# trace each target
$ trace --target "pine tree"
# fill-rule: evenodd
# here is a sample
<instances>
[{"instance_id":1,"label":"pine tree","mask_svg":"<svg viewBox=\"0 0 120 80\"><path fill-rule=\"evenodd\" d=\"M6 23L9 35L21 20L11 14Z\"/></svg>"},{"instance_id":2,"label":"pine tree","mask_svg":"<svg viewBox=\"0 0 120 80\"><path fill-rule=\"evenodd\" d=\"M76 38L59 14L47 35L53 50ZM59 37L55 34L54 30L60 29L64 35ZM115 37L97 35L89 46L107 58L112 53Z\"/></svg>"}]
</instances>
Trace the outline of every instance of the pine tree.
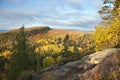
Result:
<instances>
[{"instance_id":1,"label":"pine tree","mask_svg":"<svg viewBox=\"0 0 120 80\"><path fill-rule=\"evenodd\" d=\"M80 59L81 57L80 53L76 44L76 42L74 42L73 50L73 54L74 60Z\"/></svg>"},{"instance_id":2,"label":"pine tree","mask_svg":"<svg viewBox=\"0 0 120 80\"><path fill-rule=\"evenodd\" d=\"M17 76L18 78L21 72L22 74L22 71L33 69L32 68L33 65L31 61L33 61L28 53L28 49L27 51L28 47L26 44L26 37L24 29L24 25L23 28L22 26L16 36L15 43L13 46L13 49L11 50L12 52L10 63L10 70L8 76L9 74L8 80L16 80L17 78ZM24 75L23 73L22 75Z\"/></svg>"},{"instance_id":3,"label":"pine tree","mask_svg":"<svg viewBox=\"0 0 120 80\"><path fill-rule=\"evenodd\" d=\"M66 57L69 55L69 44L70 38L68 34L67 34L63 42L63 48L64 46L63 51L63 56Z\"/></svg>"}]
</instances>

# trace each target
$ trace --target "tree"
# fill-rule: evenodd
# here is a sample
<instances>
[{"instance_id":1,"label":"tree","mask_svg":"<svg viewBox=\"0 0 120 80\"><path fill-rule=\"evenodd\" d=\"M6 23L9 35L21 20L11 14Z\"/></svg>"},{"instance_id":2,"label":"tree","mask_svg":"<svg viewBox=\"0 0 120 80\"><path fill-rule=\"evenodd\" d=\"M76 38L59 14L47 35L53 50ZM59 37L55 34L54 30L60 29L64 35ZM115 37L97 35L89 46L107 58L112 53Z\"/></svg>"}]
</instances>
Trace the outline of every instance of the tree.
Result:
<instances>
[{"instance_id":1,"label":"tree","mask_svg":"<svg viewBox=\"0 0 120 80\"><path fill-rule=\"evenodd\" d=\"M111 14L112 11L113 1L109 0L103 0L103 4L105 5L101 8L102 9L97 12L102 16L100 17L104 20L112 19L111 18L112 15Z\"/></svg>"},{"instance_id":2,"label":"tree","mask_svg":"<svg viewBox=\"0 0 120 80\"><path fill-rule=\"evenodd\" d=\"M108 18L104 19L103 17L103 21L105 25L101 24L100 26L96 28L95 35L95 40L96 38L95 44L96 42L96 50L102 50L107 48L120 47L120 25L119 27L120 23L120 0L111 0L113 1L109 0L103 0L103 3L107 5L105 6L103 6L101 11L100 9L99 12L101 16L101 14L104 15L104 14L108 16L107 14L110 14ZM111 12L107 12L106 9L102 9L105 7ZM107 20L109 23L106 23Z\"/></svg>"},{"instance_id":3,"label":"tree","mask_svg":"<svg viewBox=\"0 0 120 80\"><path fill-rule=\"evenodd\" d=\"M33 68L33 62L32 64L33 60L31 56L28 51L29 51L28 48L27 44L26 43L26 37L24 29L24 25L23 28L22 26L16 36L15 43L13 46L13 49L10 51L12 52L10 62L10 67L9 76L8 80L16 80L20 73L22 73L22 71L29 70ZM23 73L22 75L24 75Z\"/></svg>"},{"instance_id":4,"label":"tree","mask_svg":"<svg viewBox=\"0 0 120 80\"><path fill-rule=\"evenodd\" d=\"M78 48L78 47L74 41L73 52L73 57L72 55L73 59L74 60L81 59L82 55L79 51Z\"/></svg>"},{"instance_id":5,"label":"tree","mask_svg":"<svg viewBox=\"0 0 120 80\"><path fill-rule=\"evenodd\" d=\"M63 41L63 46L62 55L63 57L67 57L69 54L69 44L70 38L68 34L67 34Z\"/></svg>"},{"instance_id":6,"label":"tree","mask_svg":"<svg viewBox=\"0 0 120 80\"><path fill-rule=\"evenodd\" d=\"M103 20L113 20L117 17L120 16L119 13L120 15L120 0L103 0L103 4L105 5L101 8L102 9L97 12L101 15L101 16Z\"/></svg>"},{"instance_id":7,"label":"tree","mask_svg":"<svg viewBox=\"0 0 120 80\"><path fill-rule=\"evenodd\" d=\"M1 75L1 74L4 69L5 64L7 61L7 60L4 56L0 56L0 75ZM0 77L1 77L1 76L0 76Z\"/></svg>"}]
</instances>

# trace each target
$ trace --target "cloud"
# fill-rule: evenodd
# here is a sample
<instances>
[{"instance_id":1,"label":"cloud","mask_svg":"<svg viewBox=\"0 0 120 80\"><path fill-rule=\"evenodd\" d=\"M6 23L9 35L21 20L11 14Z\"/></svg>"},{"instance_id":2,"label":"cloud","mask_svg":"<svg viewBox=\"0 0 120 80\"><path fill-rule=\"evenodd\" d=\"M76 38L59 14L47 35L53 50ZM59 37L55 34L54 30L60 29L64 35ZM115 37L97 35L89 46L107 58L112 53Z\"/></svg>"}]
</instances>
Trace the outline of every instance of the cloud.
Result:
<instances>
[{"instance_id":1,"label":"cloud","mask_svg":"<svg viewBox=\"0 0 120 80\"><path fill-rule=\"evenodd\" d=\"M44 12L35 11L37 12L24 11L24 12L13 10L2 10L2 13L0 13L0 20L2 21L2 25L0 25L1 26L7 26L6 27L6 29L9 25L9 29L10 29L14 28L18 26L19 27L23 25L21 24L25 24L27 26L31 26L44 25L54 27L54 26L58 28L62 27L64 30L64 28L73 29L77 29L75 28L82 29L89 29L93 30L93 26L95 26L97 19L97 17L89 15L91 17L88 17L88 14L78 10L74 10L61 12L62 13L56 12L57 13L51 12L47 13L43 11ZM2 29L2 27L1 27L0 28ZM3 27L4 29L5 27Z\"/></svg>"},{"instance_id":2,"label":"cloud","mask_svg":"<svg viewBox=\"0 0 120 80\"><path fill-rule=\"evenodd\" d=\"M83 0L65 0L68 2L73 5L78 5L82 4Z\"/></svg>"},{"instance_id":3,"label":"cloud","mask_svg":"<svg viewBox=\"0 0 120 80\"><path fill-rule=\"evenodd\" d=\"M95 26L100 23L100 18L99 17L94 15L94 18L92 15L88 15L91 17L86 17L88 16L86 13L85 15L79 16L77 16L72 19L70 19L66 22L69 22L65 24L68 24L65 26L74 27L80 29L85 29L85 30L89 29L90 30L94 30L94 26Z\"/></svg>"},{"instance_id":4,"label":"cloud","mask_svg":"<svg viewBox=\"0 0 120 80\"><path fill-rule=\"evenodd\" d=\"M0 17L1 24L0 25L0 29L4 29L4 27L7 27L7 29L11 29L17 27L18 27L23 24L27 24L33 22L34 22L34 17L32 17L36 14L33 12L29 12L25 11L27 12L22 12L14 10L1 10Z\"/></svg>"},{"instance_id":5,"label":"cloud","mask_svg":"<svg viewBox=\"0 0 120 80\"><path fill-rule=\"evenodd\" d=\"M96 8L94 9L99 10L103 5L103 4L102 0L93 0L95 1L91 4L95 7L92 8Z\"/></svg>"},{"instance_id":6,"label":"cloud","mask_svg":"<svg viewBox=\"0 0 120 80\"><path fill-rule=\"evenodd\" d=\"M5 0L8 4L15 3L12 6L4 5L4 7L2 7L0 14L0 29L10 29L17 28L22 26L22 24L25 24L25 26L37 26L42 25L49 26L53 28L73 29L86 29L93 30L95 25L96 25L100 22L99 17L94 10L88 7L84 9L81 9L81 7L84 7L85 1L83 0L68 0L64 1L64 0L59 1L55 0L45 0L41 2L42 1L37 2L37 0L34 1L36 2L32 2L32 0L27 0L25 1L30 1L26 4L24 1L24 0L16 0L16 2L13 1L15 0ZM86 5L88 3L87 1ZM88 1L90 0L86 0ZM19 6L18 4L19 2ZM22 5L24 6L21 6ZM89 9L91 10L88 10Z\"/></svg>"}]
</instances>

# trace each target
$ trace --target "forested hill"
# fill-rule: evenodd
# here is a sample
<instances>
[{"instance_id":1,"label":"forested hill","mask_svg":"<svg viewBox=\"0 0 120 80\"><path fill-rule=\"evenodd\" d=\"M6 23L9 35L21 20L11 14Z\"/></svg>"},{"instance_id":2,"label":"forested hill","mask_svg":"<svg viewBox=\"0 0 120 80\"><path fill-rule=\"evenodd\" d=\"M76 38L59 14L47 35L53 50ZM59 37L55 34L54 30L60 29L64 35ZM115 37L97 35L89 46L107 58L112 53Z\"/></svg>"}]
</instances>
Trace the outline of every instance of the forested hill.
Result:
<instances>
[{"instance_id":1,"label":"forested hill","mask_svg":"<svg viewBox=\"0 0 120 80\"><path fill-rule=\"evenodd\" d=\"M0 47L0 51L5 51L6 49L9 50L11 48L12 44L13 43L14 43L16 35L19 31L19 29L16 29L12 30L5 32L0 33L0 45L1 43ZM38 34L42 34L41 35L46 33L51 29L49 27L45 26L37 26L39 27L26 28L25 31L27 38L26 36L27 40L30 40L28 41L32 40L34 40L29 38L34 38L31 36L34 36ZM40 39L38 38L37 38L38 40ZM41 38L41 37L40 36L40 38ZM31 42L32 42L33 41L31 41Z\"/></svg>"},{"instance_id":2,"label":"forested hill","mask_svg":"<svg viewBox=\"0 0 120 80\"><path fill-rule=\"evenodd\" d=\"M25 31L28 37L29 36L35 35L41 33L41 34L44 33L48 32L50 29L49 27L45 26L36 26L38 27L25 28ZM19 30L20 29L15 29L11 30L0 30L1 34L0 32L0 36L3 35L8 35L17 33Z\"/></svg>"},{"instance_id":3,"label":"forested hill","mask_svg":"<svg viewBox=\"0 0 120 80\"><path fill-rule=\"evenodd\" d=\"M38 27L25 28L25 31L27 38L31 36L33 36L39 34L44 34L48 32L50 30L51 30L49 27L45 26L36 26ZM2 43L5 43L11 41L13 38L14 40L14 38L16 34L17 32L18 34L19 29L15 29L5 32L0 33L0 41L1 39Z\"/></svg>"},{"instance_id":4,"label":"forested hill","mask_svg":"<svg viewBox=\"0 0 120 80\"><path fill-rule=\"evenodd\" d=\"M84 34L86 33L90 34L92 32L86 32L81 30L81 31L71 30L67 30L53 29L49 28L51 27L45 26L37 26L35 27L25 28L25 32L27 37L27 41L28 40L31 42L35 42L42 38L53 37L60 37L64 38L67 34L70 35L71 38L78 38ZM5 32L0 33L0 40L3 42L1 43L5 43L11 41L13 38L14 40L15 34L20 30L18 29L15 29Z\"/></svg>"},{"instance_id":5,"label":"forested hill","mask_svg":"<svg viewBox=\"0 0 120 80\"><path fill-rule=\"evenodd\" d=\"M52 40L53 38L53 40L61 38L62 39L64 39L65 38L67 34L71 37L70 38L75 40L80 38L82 36L87 33L88 34L90 34L90 32L80 31L66 30L52 29L50 27L44 26L36 26L38 27L25 28L26 38L27 38L27 42L31 43L35 43L42 39L50 39ZM14 43L16 35L19 31L19 29L13 29L15 30L11 30L7 32L1 33L0 34L0 45L1 43L0 47L0 51L5 51L6 49L9 50L12 45L12 43ZM83 39L82 37L81 39ZM42 40L44 41L46 40Z\"/></svg>"},{"instance_id":6,"label":"forested hill","mask_svg":"<svg viewBox=\"0 0 120 80\"><path fill-rule=\"evenodd\" d=\"M28 37L33 35L45 33L49 31L50 30L52 30L47 26L37 26L35 27L25 28L26 35L28 36ZM13 29L15 30L10 30L10 32L14 32L13 33L18 31L20 29Z\"/></svg>"},{"instance_id":7,"label":"forested hill","mask_svg":"<svg viewBox=\"0 0 120 80\"><path fill-rule=\"evenodd\" d=\"M9 30L0 30L0 34L2 32L7 32Z\"/></svg>"}]
</instances>

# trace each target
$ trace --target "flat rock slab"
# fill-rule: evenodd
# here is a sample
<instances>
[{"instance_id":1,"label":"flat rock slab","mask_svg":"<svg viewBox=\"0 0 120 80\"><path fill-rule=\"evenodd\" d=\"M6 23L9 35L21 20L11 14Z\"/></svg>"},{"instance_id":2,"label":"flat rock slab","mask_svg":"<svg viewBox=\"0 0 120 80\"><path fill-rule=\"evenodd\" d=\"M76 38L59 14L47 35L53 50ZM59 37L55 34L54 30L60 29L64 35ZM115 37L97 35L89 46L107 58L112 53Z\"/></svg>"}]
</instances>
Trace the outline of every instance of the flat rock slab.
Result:
<instances>
[{"instance_id":1,"label":"flat rock slab","mask_svg":"<svg viewBox=\"0 0 120 80\"><path fill-rule=\"evenodd\" d=\"M117 80L120 80L120 48L111 48L113 49L108 49L94 53L86 56L82 58L82 60L75 61L71 62L68 62L68 63L64 65L59 67L59 64L58 67L60 68L53 69L55 68L49 69L49 70L35 76L34 76L32 80L102 80L100 79L109 80L115 80L115 77L113 76L116 76ZM112 72L117 72L115 73ZM110 75L112 76L109 76ZM104 77L105 76L107 77Z\"/></svg>"}]
</instances>

